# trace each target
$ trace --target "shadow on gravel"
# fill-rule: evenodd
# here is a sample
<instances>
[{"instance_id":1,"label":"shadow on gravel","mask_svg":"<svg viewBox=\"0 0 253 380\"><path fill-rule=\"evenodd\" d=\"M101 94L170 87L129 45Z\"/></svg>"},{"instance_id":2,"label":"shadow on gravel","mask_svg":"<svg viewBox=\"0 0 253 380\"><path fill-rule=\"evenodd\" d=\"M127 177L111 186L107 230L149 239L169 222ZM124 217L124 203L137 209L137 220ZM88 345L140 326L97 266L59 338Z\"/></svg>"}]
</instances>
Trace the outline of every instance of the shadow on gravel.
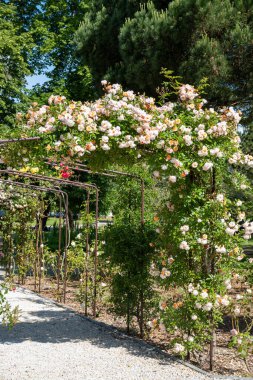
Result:
<instances>
[{"instance_id":1,"label":"shadow on gravel","mask_svg":"<svg viewBox=\"0 0 253 380\"><path fill-rule=\"evenodd\" d=\"M155 348L143 342L139 342L129 338L112 329L101 322L94 322L71 312L59 308L59 310L49 310L31 311L24 316L25 320L20 322L10 331L6 328L0 326L0 343L10 345L24 342L25 341L32 341L42 343L51 343L56 344L68 342L76 342L87 341L96 346L106 349L111 349L119 347L124 347L130 353L136 356L150 358L155 358L165 365L170 365L174 360L162 354ZM25 321L29 318L30 322Z\"/></svg>"}]
</instances>

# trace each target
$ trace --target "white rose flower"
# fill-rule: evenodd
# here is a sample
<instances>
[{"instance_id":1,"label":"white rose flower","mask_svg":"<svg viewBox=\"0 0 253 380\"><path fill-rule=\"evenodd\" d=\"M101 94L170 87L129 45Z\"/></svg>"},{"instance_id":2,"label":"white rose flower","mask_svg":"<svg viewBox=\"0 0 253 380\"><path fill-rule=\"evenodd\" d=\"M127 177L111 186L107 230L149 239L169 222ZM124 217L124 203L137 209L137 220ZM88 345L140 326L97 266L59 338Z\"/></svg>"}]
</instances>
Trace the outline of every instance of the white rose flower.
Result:
<instances>
[{"instance_id":1,"label":"white rose flower","mask_svg":"<svg viewBox=\"0 0 253 380\"><path fill-rule=\"evenodd\" d=\"M104 151L106 151L110 150L110 148L108 144L102 144L101 147Z\"/></svg>"},{"instance_id":2,"label":"white rose flower","mask_svg":"<svg viewBox=\"0 0 253 380\"><path fill-rule=\"evenodd\" d=\"M223 202L224 200L224 195L222 194L217 194L216 199L218 200L216 201Z\"/></svg>"},{"instance_id":3,"label":"white rose flower","mask_svg":"<svg viewBox=\"0 0 253 380\"><path fill-rule=\"evenodd\" d=\"M183 352L185 350L184 346L178 343L175 343L174 347L174 351L177 353Z\"/></svg>"},{"instance_id":4,"label":"white rose flower","mask_svg":"<svg viewBox=\"0 0 253 380\"><path fill-rule=\"evenodd\" d=\"M231 331L230 329L230 333L233 337L234 336L238 335L238 331L236 329L232 329Z\"/></svg>"},{"instance_id":5,"label":"white rose flower","mask_svg":"<svg viewBox=\"0 0 253 380\"><path fill-rule=\"evenodd\" d=\"M175 176L169 176L169 182L174 183L177 181L177 177Z\"/></svg>"},{"instance_id":6,"label":"white rose flower","mask_svg":"<svg viewBox=\"0 0 253 380\"><path fill-rule=\"evenodd\" d=\"M232 236L234 235L236 231L234 230L236 229L226 228L225 232L229 235Z\"/></svg>"},{"instance_id":7,"label":"white rose flower","mask_svg":"<svg viewBox=\"0 0 253 380\"><path fill-rule=\"evenodd\" d=\"M170 277L171 273L168 269L164 267L164 269L163 267L160 274L160 278L165 279L168 277Z\"/></svg>"},{"instance_id":8,"label":"white rose flower","mask_svg":"<svg viewBox=\"0 0 253 380\"><path fill-rule=\"evenodd\" d=\"M187 242L186 241L182 241L180 244L179 248L183 250L184 250L188 251L190 248Z\"/></svg>"},{"instance_id":9,"label":"white rose flower","mask_svg":"<svg viewBox=\"0 0 253 380\"><path fill-rule=\"evenodd\" d=\"M186 146L189 146L193 144L192 139L193 138L189 135L185 135L184 137L183 135L183 138L185 142Z\"/></svg>"},{"instance_id":10,"label":"white rose flower","mask_svg":"<svg viewBox=\"0 0 253 380\"><path fill-rule=\"evenodd\" d=\"M160 176L160 175L159 171L155 171L154 170L153 175L155 178L159 178Z\"/></svg>"},{"instance_id":11,"label":"white rose flower","mask_svg":"<svg viewBox=\"0 0 253 380\"><path fill-rule=\"evenodd\" d=\"M204 171L208 171L209 170L213 167L213 163L209 162L206 162L202 168Z\"/></svg>"},{"instance_id":12,"label":"white rose flower","mask_svg":"<svg viewBox=\"0 0 253 380\"><path fill-rule=\"evenodd\" d=\"M209 302L203 306L203 310L206 311L210 311L212 309L213 305L211 302Z\"/></svg>"},{"instance_id":13,"label":"white rose flower","mask_svg":"<svg viewBox=\"0 0 253 380\"><path fill-rule=\"evenodd\" d=\"M208 298L208 294L207 291L202 291L200 295L200 296L204 299Z\"/></svg>"},{"instance_id":14,"label":"white rose flower","mask_svg":"<svg viewBox=\"0 0 253 380\"><path fill-rule=\"evenodd\" d=\"M221 304L224 306L228 306L230 302L229 301L225 296L223 299L222 297Z\"/></svg>"},{"instance_id":15,"label":"white rose flower","mask_svg":"<svg viewBox=\"0 0 253 380\"><path fill-rule=\"evenodd\" d=\"M181 232L188 232L189 230L189 226L188 225L184 225L180 227Z\"/></svg>"},{"instance_id":16,"label":"white rose flower","mask_svg":"<svg viewBox=\"0 0 253 380\"><path fill-rule=\"evenodd\" d=\"M219 253L226 253L227 251L225 247L223 246L216 246L215 249L216 247L216 252Z\"/></svg>"},{"instance_id":17,"label":"white rose flower","mask_svg":"<svg viewBox=\"0 0 253 380\"><path fill-rule=\"evenodd\" d=\"M102 136L102 139L101 140L105 143L107 143L109 140L108 136Z\"/></svg>"}]
</instances>

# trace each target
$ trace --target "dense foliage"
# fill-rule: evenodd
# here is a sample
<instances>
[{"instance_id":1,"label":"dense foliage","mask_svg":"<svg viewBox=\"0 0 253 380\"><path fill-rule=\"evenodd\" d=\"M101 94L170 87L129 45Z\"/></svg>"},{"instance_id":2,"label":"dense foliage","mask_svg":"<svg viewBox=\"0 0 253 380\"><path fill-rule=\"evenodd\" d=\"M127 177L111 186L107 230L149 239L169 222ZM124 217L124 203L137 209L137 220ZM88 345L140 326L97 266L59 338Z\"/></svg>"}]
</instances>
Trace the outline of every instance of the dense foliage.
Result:
<instances>
[{"instance_id":1,"label":"dense foliage","mask_svg":"<svg viewBox=\"0 0 253 380\"><path fill-rule=\"evenodd\" d=\"M215 343L215 331L225 316L230 316L233 322L231 345L237 348L242 358L246 358L252 347L250 312L252 299L252 276L250 269L253 260L246 258L241 245L253 235L253 224L247 214L246 201L250 185L244 174L253 168L253 157L241 151L238 125L246 123L244 147L247 153L252 152L250 119L252 112L251 96L252 78L252 3L246 0L206 1L202 0L140 1L91 1L81 0L59 1L32 1L4 0L0 6L0 29L4 39L0 46L0 123L13 124L15 111L26 104L25 77L30 73L47 72L50 80L27 94L33 101L26 113L17 112L15 128L10 132L1 128L0 138L39 136L39 140L0 147L1 165L23 172L52 174L65 179L71 178L79 161L95 170L122 168L143 180L149 172L153 179L146 181L152 190L153 202L140 226L139 183L115 185L109 197L110 207L104 202L104 210L112 209L116 214L114 225L105 232L105 244L99 246L106 265L99 268L99 277L106 276L106 266L113 275L110 281L110 298L116 313L127 317L128 328L132 319L137 318L142 336L144 323L152 311L149 326L172 333L174 351L184 356L201 351L208 341L211 354ZM66 248L53 253L42 244L43 231L40 223L34 235L29 224L36 216L36 209L43 215L43 208L31 193L12 192L7 188L0 188L0 205L5 213L1 221L5 256L1 259L11 273L13 259L16 265L21 281L29 271L43 277L44 265L56 274L62 271ZM73 238L69 250L67 279L80 279L79 299L86 304L92 297L95 280L91 273L97 263L92 255L94 251L90 212L86 210L88 215L83 221L84 231L90 235L84 242L82 233ZM205 90L211 106L199 95L204 86L197 89L188 84L183 85L164 70L171 83L162 83L161 68L165 66L190 83L199 83L205 76L210 84ZM152 292L155 283L162 290L171 290L169 299L163 296L155 310ZM12 315L5 301L4 286L0 292L0 311L11 321ZM75 194L70 203L76 213L80 211L83 195ZM235 288L238 280L248 285L238 295ZM105 95L98 99L98 85L101 79ZM110 84L109 78L124 84L128 91L119 84ZM241 329L239 321L244 316L246 327ZM242 119L238 106L244 110L246 117ZM116 201L120 189L126 192ZM48 104L41 105L49 95ZM172 82L172 93L167 93ZM60 91L62 95L50 95ZM214 108L224 104L229 106Z\"/></svg>"},{"instance_id":2,"label":"dense foliage","mask_svg":"<svg viewBox=\"0 0 253 380\"><path fill-rule=\"evenodd\" d=\"M11 145L1 153L6 165L18 168L22 172L37 172L46 168L43 159L45 152L56 165L59 177L68 178L72 175L67 165L79 160L88 162L91 167L102 168L116 162L125 165L138 162L145 166L160 184L167 187L166 199L160 205L154 218L160 238L149 243L156 248L157 256L154 265L150 270L161 279L161 286L177 288L177 292L170 300L160 301L159 326L175 333L174 350L184 356L189 351L202 349L205 342L210 341L214 345L214 333L224 314L231 313L236 327L231 333L237 336L233 341L244 358L252 344L249 334L251 323L243 333L239 331L237 321L242 311L240 304L246 302L251 289L237 301L228 292L238 275L247 282L247 269L241 276L236 264L245 258L241 246L242 239L250 239L253 231L252 223L248 220L241 200L229 198L226 193L226 188L230 187L242 192L249 187L247 179L236 171L238 166L253 167L253 157L242 153L237 128L241 115L231 107L216 110L205 106L206 101L200 97L197 90L189 85L181 85L176 81L174 85L179 95L179 101L156 106L153 98L137 95L132 91L124 91L119 84L111 85L103 80L106 95L93 103L69 102L62 96L50 96L49 104L39 107L36 103L30 108L25 118L22 114L17 115L21 131L28 136L39 135L42 140L26 149L21 163L17 145ZM132 265L133 260L119 262L122 253L117 248L118 239L108 253L116 266ZM138 243L136 248L127 240L136 241L135 233L122 229L122 248L131 245L131 253L139 252ZM142 279L147 277L147 260ZM253 260L247 258L246 269ZM113 287L115 291L120 283L116 282ZM157 317L152 324L157 325Z\"/></svg>"},{"instance_id":3,"label":"dense foliage","mask_svg":"<svg viewBox=\"0 0 253 380\"><path fill-rule=\"evenodd\" d=\"M7 5L2 2L0 5L0 34L1 32L0 48L0 123L13 123L18 107L19 103L26 101L22 90L23 90L25 83L25 77L31 72L28 64L28 57L33 47L33 43L30 32L24 31L18 23L18 17L17 8L12 5Z\"/></svg>"},{"instance_id":4,"label":"dense foliage","mask_svg":"<svg viewBox=\"0 0 253 380\"><path fill-rule=\"evenodd\" d=\"M155 89L161 82L160 70L163 66L183 76L184 81L190 81L197 84L202 77L208 77L210 85L208 97L216 102L222 103L231 101L246 100L250 94L252 82L251 74L252 70L252 6L250 2L244 1L204 1L181 0L166 2L121 2L114 7L114 1L97 1L92 3L91 7L77 33L77 46L83 60L91 69L97 81L102 79L107 75L110 80L117 80L138 91L145 91L149 94L154 94Z\"/></svg>"},{"instance_id":5,"label":"dense foliage","mask_svg":"<svg viewBox=\"0 0 253 380\"><path fill-rule=\"evenodd\" d=\"M144 328L144 323L151 315L151 306L154 294L152 286L152 279L149 274L154 250L150 243L154 238L155 233L154 228L148 225L142 226L126 223L123 225L114 225L107 230L105 236L105 256L109 261L110 270L113 275L111 287L111 299L113 303L116 314L126 316L128 333L131 319L136 316L140 329L140 334L143 338Z\"/></svg>"}]
</instances>

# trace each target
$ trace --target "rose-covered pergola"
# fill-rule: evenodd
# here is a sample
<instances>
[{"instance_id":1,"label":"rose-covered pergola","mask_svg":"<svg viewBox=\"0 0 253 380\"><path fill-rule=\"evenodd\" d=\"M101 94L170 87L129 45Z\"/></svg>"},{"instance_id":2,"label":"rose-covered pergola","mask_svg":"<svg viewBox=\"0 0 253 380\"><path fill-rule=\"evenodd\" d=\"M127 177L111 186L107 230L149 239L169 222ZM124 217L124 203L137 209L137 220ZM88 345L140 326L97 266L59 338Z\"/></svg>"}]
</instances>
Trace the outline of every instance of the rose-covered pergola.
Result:
<instances>
[{"instance_id":1,"label":"rose-covered pergola","mask_svg":"<svg viewBox=\"0 0 253 380\"><path fill-rule=\"evenodd\" d=\"M28 173L38 177L37 173L54 175L65 180L71 178L72 168L82 162L95 172L123 165L131 172L131 166L144 164L154 178L168 187L167 199L159 208L155 216L158 229L158 236L155 245L157 252L157 275L162 286L180 288L178 299L161 300L158 313L149 324L154 327L180 333L174 342L174 350L184 356L192 350L201 350L205 342L210 341L210 367L212 370L215 341L215 331L224 313L230 312L234 323L232 343L242 352L249 350L252 344L249 331L239 332L238 320L244 303L250 301L250 292L242 299L234 300L229 293L237 274L237 264L243 259L242 240L251 238L253 231L253 223L247 220L243 202L230 196L230 188L243 192L248 190L249 184L245 176L236 171L237 166L253 168L253 157L242 153L240 149L240 138L237 130L241 114L231 107L217 110L208 107L195 88L189 85L181 85L178 89L179 100L175 103L167 102L157 106L155 99L123 90L119 84L110 84L103 80L105 95L94 102L81 103L67 100L61 96L50 96L48 105L40 106L34 102L25 114L17 114L18 135L1 141L0 149L1 159L6 166L16 170L11 174Z\"/></svg>"}]
</instances>

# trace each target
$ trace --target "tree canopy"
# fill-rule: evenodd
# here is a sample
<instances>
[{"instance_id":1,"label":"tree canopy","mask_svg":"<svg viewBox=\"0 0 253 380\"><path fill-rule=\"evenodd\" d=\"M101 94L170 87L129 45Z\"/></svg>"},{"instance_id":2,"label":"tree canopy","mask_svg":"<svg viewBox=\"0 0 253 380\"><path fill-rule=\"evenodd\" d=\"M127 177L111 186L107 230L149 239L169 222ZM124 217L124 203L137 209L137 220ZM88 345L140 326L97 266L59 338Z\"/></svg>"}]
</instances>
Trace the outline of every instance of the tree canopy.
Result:
<instances>
[{"instance_id":1,"label":"tree canopy","mask_svg":"<svg viewBox=\"0 0 253 380\"><path fill-rule=\"evenodd\" d=\"M16 110L29 98L43 104L51 93L60 93L73 100L94 100L100 93L100 81L105 78L122 84L126 87L154 96L163 79L160 73L163 67L181 76L183 82L196 85L203 77L207 78L209 86L206 97L213 105L232 104L245 111L245 149L251 153L252 82L253 62L253 6L250 0L181 0L127 1L101 0L97 1L79 0L58 1L48 0L3 0L0 10L1 16L0 26L3 37L0 44L1 58L0 76L1 100L1 121L10 123ZM25 90L25 79L28 74L47 73L49 80L44 84L36 87L31 91Z\"/></svg>"},{"instance_id":2,"label":"tree canopy","mask_svg":"<svg viewBox=\"0 0 253 380\"><path fill-rule=\"evenodd\" d=\"M33 41L30 32L23 30L18 22L18 13L17 9L14 5L1 3L0 6L0 12L1 16L0 21L0 35L1 33L0 45L0 123L11 123L13 120L13 116L17 110L19 103L24 101L24 94L22 90L25 84L25 79L26 75L30 74L30 70L28 62L28 57L33 47Z\"/></svg>"},{"instance_id":3,"label":"tree canopy","mask_svg":"<svg viewBox=\"0 0 253 380\"><path fill-rule=\"evenodd\" d=\"M247 1L233 1L176 0L168 2L137 2L133 1L129 2L122 1L118 2L116 8L113 1L106 1L93 2L76 34L77 47L83 62L89 66L96 80L99 81L105 77L113 81L117 80L136 90L154 94L157 86L161 84L162 78L160 74L161 68L165 67L182 76L185 82L198 83L203 77L207 77L210 84L208 96L213 102L221 103L233 101L244 101L250 94L252 83L252 70L253 66L252 51L253 46L252 41L252 4Z\"/></svg>"}]
</instances>

